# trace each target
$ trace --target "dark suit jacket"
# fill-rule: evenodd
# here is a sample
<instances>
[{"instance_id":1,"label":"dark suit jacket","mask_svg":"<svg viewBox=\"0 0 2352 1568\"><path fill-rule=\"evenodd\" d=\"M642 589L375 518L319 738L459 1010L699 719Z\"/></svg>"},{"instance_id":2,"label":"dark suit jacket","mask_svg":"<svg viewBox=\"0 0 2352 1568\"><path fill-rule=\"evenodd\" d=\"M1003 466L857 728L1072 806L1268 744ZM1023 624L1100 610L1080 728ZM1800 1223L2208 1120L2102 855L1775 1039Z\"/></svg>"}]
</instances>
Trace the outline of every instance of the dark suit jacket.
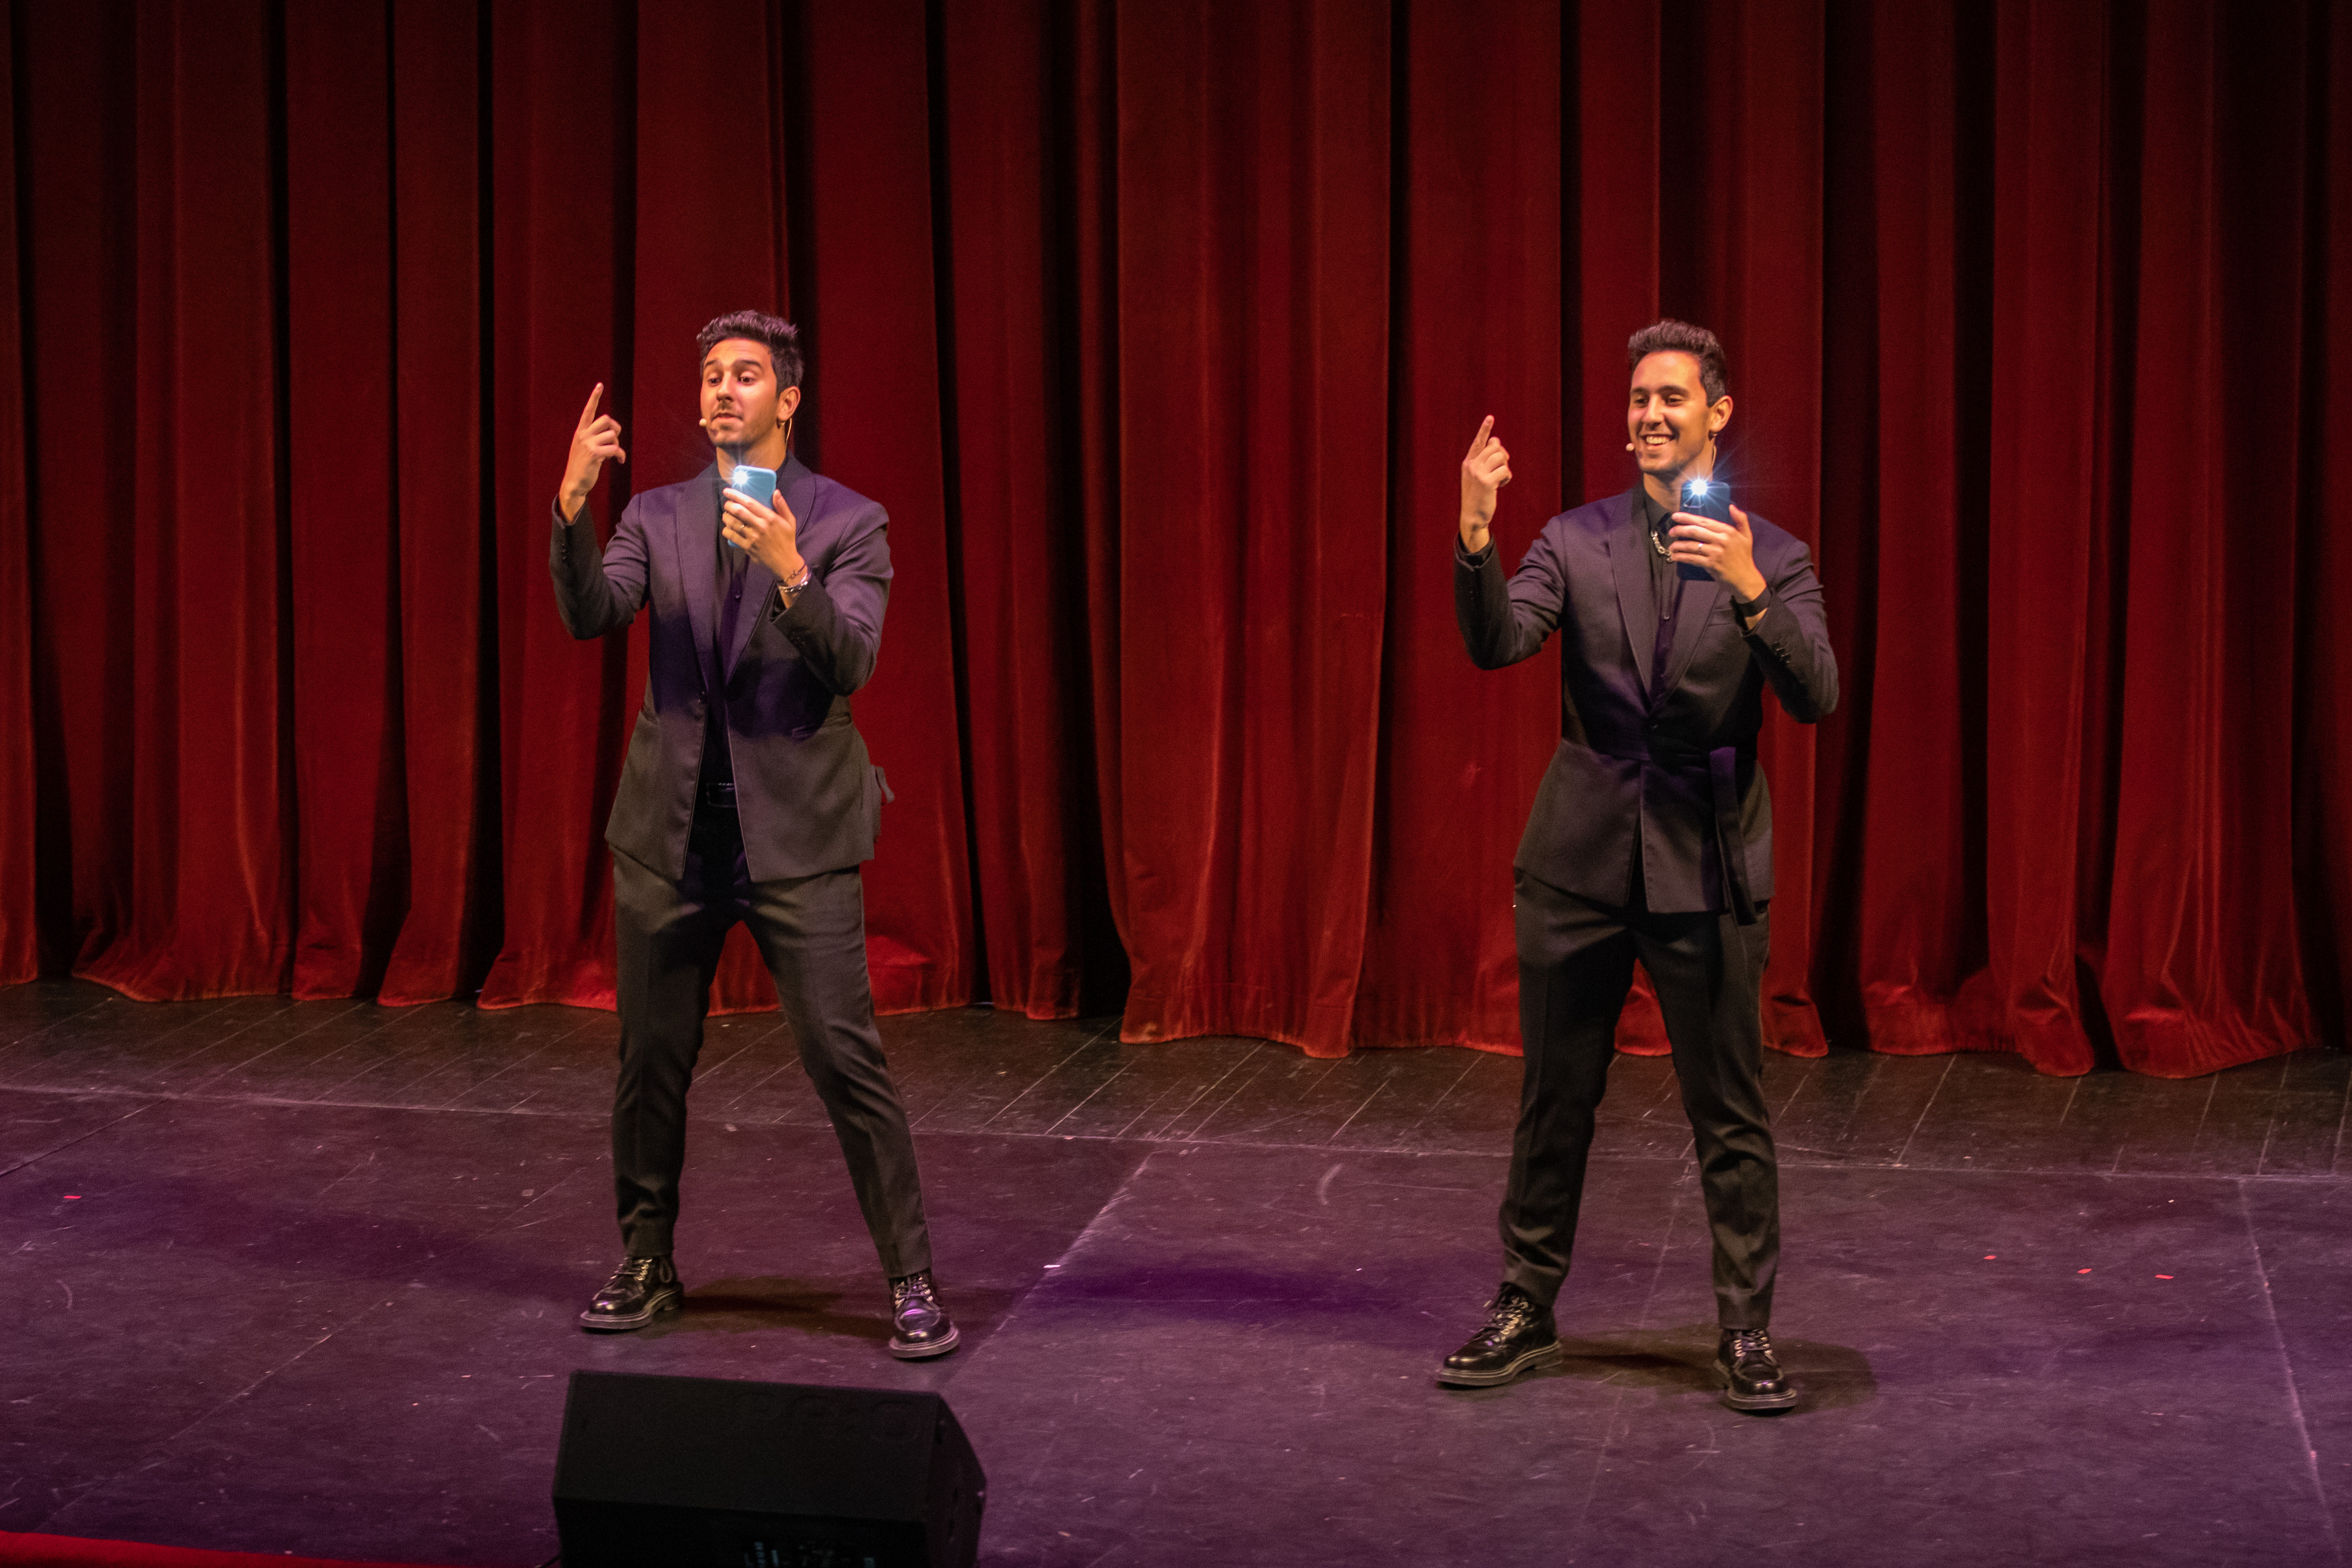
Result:
<instances>
[{"instance_id":1,"label":"dark suit jacket","mask_svg":"<svg viewBox=\"0 0 2352 1568\"><path fill-rule=\"evenodd\" d=\"M589 510L571 521L556 517L550 561L559 612L574 637L591 639L622 630L650 605L649 666L644 698L606 832L611 846L674 881L682 875L699 779L709 693L724 691L737 805L750 873L756 881L801 876L854 865L873 856L883 784L851 719L848 697L872 675L891 577L884 508L790 459L779 473L779 489L798 522L797 546L813 570L812 584L784 611L772 572L751 560L734 644L722 664L716 652L719 527L715 470L633 497L600 557Z\"/></svg>"},{"instance_id":2,"label":"dark suit jacket","mask_svg":"<svg viewBox=\"0 0 2352 1568\"><path fill-rule=\"evenodd\" d=\"M1751 513L1755 562L1767 581L1767 612L1752 632L1743 632L1719 581L1685 585L1667 669L1652 670L1657 618L1635 492L1630 491L1553 517L1507 581L1492 546L1473 558L1455 546L1454 586L1458 624L1474 664L1491 670L1528 658L1558 629L1562 668L1561 741L1542 780L1514 864L1517 870L1575 895L1614 906L1630 903L1638 836L1647 906L1663 913L1748 908L1772 894L1769 790L1754 752L1766 685L1799 721L1811 723L1834 708L1838 684L1818 583L1802 542Z\"/></svg>"}]
</instances>

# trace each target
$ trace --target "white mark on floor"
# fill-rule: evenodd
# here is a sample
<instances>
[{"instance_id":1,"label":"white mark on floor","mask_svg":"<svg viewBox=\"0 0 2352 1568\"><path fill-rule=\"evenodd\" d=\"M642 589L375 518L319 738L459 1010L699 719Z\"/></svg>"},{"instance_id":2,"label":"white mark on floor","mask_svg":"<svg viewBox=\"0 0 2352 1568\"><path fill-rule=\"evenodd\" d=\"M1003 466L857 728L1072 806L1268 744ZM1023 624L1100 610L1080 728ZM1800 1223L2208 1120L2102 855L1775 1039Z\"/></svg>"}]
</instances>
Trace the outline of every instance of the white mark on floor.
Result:
<instances>
[{"instance_id":1,"label":"white mark on floor","mask_svg":"<svg viewBox=\"0 0 2352 1568\"><path fill-rule=\"evenodd\" d=\"M1329 1203L1328 1193L1333 1181L1344 1167L1344 1162L1334 1164L1323 1176L1318 1186L1318 1200L1322 1205L1328 1207Z\"/></svg>"}]
</instances>

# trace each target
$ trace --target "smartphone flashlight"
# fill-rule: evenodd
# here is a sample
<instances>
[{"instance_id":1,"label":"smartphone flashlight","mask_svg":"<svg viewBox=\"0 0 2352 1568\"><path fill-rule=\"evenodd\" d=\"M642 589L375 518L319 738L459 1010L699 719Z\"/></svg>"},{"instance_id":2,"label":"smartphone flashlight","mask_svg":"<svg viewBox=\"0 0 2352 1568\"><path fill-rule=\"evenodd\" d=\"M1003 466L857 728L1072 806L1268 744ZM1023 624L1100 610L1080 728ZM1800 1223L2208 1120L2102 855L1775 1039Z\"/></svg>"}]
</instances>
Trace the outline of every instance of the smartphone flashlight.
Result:
<instances>
[{"instance_id":1,"label":"smartphone flashlight","mask_svg":"<svg viewBox=\"0 0 2352 1568\"><path fill-rule=\"evenodd\" d=\"M765 506L772 506L778 481L777 472L772 469L739 464L731 472L727 486Z\"/></svg>"},{"instance_id":2,"label":"smartphone flashlight","mask_svg":"<svg viewBox=\"0 0 2352 1568\"><path fill-rule=\"evenodd\" d=\"M1712 482L1703 476L1685 478L1683 487L1681 510L1727 525L1730 521L1727 486ZM1711 580L1712 574L1705 568L1687 561L1677 561L1677 575L1681 580L1703 581Z\"/></svg>"},{"instance_id":3,"label":"smartphone flashlight","mask_svg":"<svg viewBox=\"0 0 2352 1568\"><path fill-rule=\"evenodd\" d=\"M738 464L733 469L727 482L728 487L764 506L772 506L777 485L777 473L774 469ZM730 540L724 540L730 549L741 549Z\"/></svg>"}]
</instances>

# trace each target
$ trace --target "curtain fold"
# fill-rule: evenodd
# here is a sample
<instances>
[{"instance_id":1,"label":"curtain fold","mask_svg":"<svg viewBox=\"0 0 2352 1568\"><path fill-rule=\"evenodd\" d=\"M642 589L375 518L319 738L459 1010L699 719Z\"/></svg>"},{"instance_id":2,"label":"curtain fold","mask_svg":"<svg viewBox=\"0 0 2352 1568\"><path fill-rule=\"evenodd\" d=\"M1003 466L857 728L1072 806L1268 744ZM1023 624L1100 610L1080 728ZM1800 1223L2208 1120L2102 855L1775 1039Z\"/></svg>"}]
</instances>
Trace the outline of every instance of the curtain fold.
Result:
<instances>
[{"instance_id":1,"label":"curtain fold","mask_svg":"<svg viewBox=\"0 0 2352 1568\"><path fill-rule=\"evenodd\" d=\"M1565 493L1583 421L1567 413L1562 350L1576 340L1565 297L1561 69L1570 48L1556 10L1497 3L1408 12L1396 102L1399 231L1391 241L1398 288L1389 428L1395 474L1385 542L1389 632L1381 655L1379 767L1370 912L1353 1038L1364 1043L1444 1042L1506 1051L1517 1049L1517 973L1511 915L1511 863L1536 786L1559 740L1559 665L1549 653L1498 673L1471 667L1455 627L1452 584L1463 458L1483 417L1494 413L1515 473L1495 520L1498 549L1516 561ZM1476 78L1485 89L1466 95L1456 85Z\"/></svg>"},{"instance_id":2,"label":"curtain fold","mask_svg":"<svg viewBox=\"0 0 2352 1568\"><path fill-rule=\"evenodd\" d=\"M302 998L374 993L389 1003L447 997L478 981L498 940L497 888L480 874L497 851L495 732L482 681L496 667L484 606L486 522L481 421L478 15L467 0L293 9L286 13L287 415L291 528L295 794L300 873L291 993Z\"/></svg>"},{"instance_id":3,"label":"curtain fold","mask_svg":"<svg viewBox=\"0 0 2352 1568\"><path fill-rule=\"evenodd\" d=\"M1123 1038L1236 1032L1292 1041L1318 1055L1346 1049L1362 963L1383 614L1389 172L1387 14L1339 0L1280 7L1234 3L1122 9L1118 41L1121 444L1118 720L1124 814L1112 867L1128 885L1125 934L1134 967Z\"/></svg>"},{"instance_id":4,"label":"curtain fold","mask_svg":"<svg viewBox=\"0 0 2352 1568\"><path fill-rule=\"evenodd\" d=\"M2352 22L2332 6L2312 6L2303 85L2310 118L2308 182L2301 204L2309 214L2298 299L2309 329L2298 334L2300 403L2294 541L2297 642L2294 675L2294 859L2301 951L2309 958L2304 971L2319 1037L2340 1045L2352 1038L2352 995L2346 987L2352 958L2352 815L2344 803L2352 798L2352 619L2334 612L2332 587L2352 573L2352 541L2342 526L2345 487L2352 485L2352 458L2330 434L2352 417L2352 398L2330 395L2332 368L2352 359L2352 110L2336 100L2330 87L2352 81Z\"/></svg>"},{"instance_id":5,"label":"curtain fold","mask_svg":"<svg viewBox=\"0 0 2352 1568\"><path fill-rule=\"evenodd\" d=\"M34 706L35 605L26 477L25 359L20 311L0 309L0 985L25 982L40 973L36 846L41 794L37 786ZM16 153L15 12L13 5L0 4L0 78L8 95L7 114L0 120L0 299L21 300L19 206Z\"/></svg>"},{"instance_id":6,"label":"curtain fold","mask_svg":"<svg viewBox=\"0 0 2352 1568\"><path fill-rule=\"evenodd\" d=\"M25 422L37 605L33 729L46 879L62 894L40 912L47 944L81 973L135 996L278 989L285 985L291 938L285 702L283 444L274 315L275 105L268 6L256 3L201 7L28 6L16 17L20 295L37 303L18 323L29 395Z\"/></svg>"},{"instance_id":7,"label":"curtain fold","mask_svg":"<svg viewBox=\"0 0 2352 1568\"><path fill-rule=\"evenodd\" d=\"M1516 1049L1508 862L1557 730L1554 656L1482 674L1460 654L1447 580L1461 451L1488 413L1516 458L1496 532L1513 562L1552 512L1627 487L1624 338L1660 313L1705 321L1727 341L1736 412L1726 462L1738 500L1814 548L1843 674L1844 706L1821 727L1767 721L1778 863L1766 1032L1784 1051L2014 1050L2042 1071L2191 1074L2331 1040L2352 1027L2352 635L2335 606L2348 555L2329 372L2349 348L2352 26L2307 0L2239 19L2183 0L1632 4L825 0L100 0L6 9L6 286L0 289L0 982L72 971L144 998L254 992L610 1004L612 904L602 830L644 679L644 632L580 645L555 621L546 582L547 507L581 403L600 381L630 453L594 503L606 531L631 492L698 472L693 332L743 305L795 316L810 352L801 455L889 508L896 578L879 669L855 711L895 794L866 883L877 1000L892 1010L984 1000L1048 1018L1118 1005L1128 1040L1252 1033L1324 1055L1389 1043ZM717 1007L773 1005L743 940L720 966ZM1645 988L1620 1025L1624 1050L1664 1048Z\"/></svg>"},{"instance_id":8,"label":"curtain fold","mask_svg":"<svg viewBox=\"0 0 2352 1568\"><path fill-rule=\"evenodd\" d=\"M614 413L634 423L617 391L632 384L633 336L619 304L634 297L635 7L622 0L520 0L485 6L488 34L478 63L485 99L480 169L488 187L457 193L484 198L486 466L482 593L496 632L482 652L481 694L493 715L496 838L490 849L502 916L497 958L478 982L483 1006L570 1000L608 1003L612 991L610 864L600 845L637 695L643 634L576 643L551 614L546 567L553 489L589 389L602 382ZM630 488L684 476L622 468L593 502L601 532L608 535Z\"/></svg>"},{"instance_id":9,"label":"curtain fold","mask_svg":"<svg viewBox=\"0 0 2352 1568\"><path fill-rule=\"evenodd\" d=\"M1103 150L1070 100L1081 67L1044 0L992 0L943 8L932 45L942 97L933 124L947 151L936 212L945 222L951 287L941 313L951 324L952 515L960 687L988 994L995 1004L1041 1018L1076 1016L1088 1001L1088 977L1113 978L1118 966L1095 800L1085 499L1074 460L1087 444L1074 357L1083 339L1073 287L1082 262L1071 242L1073 227L1096 224L1080 171Z\"/></svg>"},{"instance_id":10,"label":"curtain fold","mask_svg":"<svg viewBox=\"0 0 2352 1568\"><path fill-rule=\"evenodd\" d=\"M1985 956L1976 1011L1950 1033L1956 1047L1987 1049L2009 1043L2046 1071L2083 1072L2094 1060L2080 988L2078 885L2083 876L2094 540L2101 495L2099 451L2102 146L2076 132L2089 104L2105 119L2109 79L2105 21L2091 8L2047 0L2006 0L1992 15L1994 66L1985 520ZM2041 389L2072 384L2081 395L2048 399Z\"/></svg>"},{"instance_id":11,"label":"curtain fold","mask_svg":"<svg viewBox=\"0 0 2352 1568\"><path fill-rule=\"evenodd\" d=\"M1855 917L1848 934L1864 1029L1880 1050L1918 1054L1962 1049L1971 1036L1964 1015L1986 965L1985 656L1973 620L1985 602L1987 455L1969 393L1985 380L1987 269L1981 111L1990 89L1982 16L1847 4L1829 16L1832 118L1827 168L1832 222L1822 482L1843 504L1850 531L1822 540L1837 591L1832 614L1852 606L1848 634L1857 669L1867 668L1843 730L1840 766L1862 785L1843 805L1843 895Z\"/></svg>"},{"instance_id":12,"label":"curtain fold","mask_svg":"<svg viewBox=\"0 0 2352 1568\"><path fill-rule=\"evenodd\" d=\"M2303 8L2285 5L2226 24L2209 6L2152 5L2145 45L2130 482L2129 556L2125 572L2115 862L2101 988L2121 1061L2138 1071L2199 1072L2254 1057L2276 1040L2310 1039L2292 899L2292 682L2277 678L2295 662L2291 553L2238 548L2263 536L2271 515L2294 504L2294 355L2268 349L2294 341L2301 309L2293 279L2302 259L2306 105L2273 67L2305 44ZM2264 438L2274 408L2282 437L2279 473L2238 443ZM2277 377L2249 422L2240 389L2270 382ZM2240 164L2227 159L2238 148L2276 150Z\"/></svg>"}]
</instances>

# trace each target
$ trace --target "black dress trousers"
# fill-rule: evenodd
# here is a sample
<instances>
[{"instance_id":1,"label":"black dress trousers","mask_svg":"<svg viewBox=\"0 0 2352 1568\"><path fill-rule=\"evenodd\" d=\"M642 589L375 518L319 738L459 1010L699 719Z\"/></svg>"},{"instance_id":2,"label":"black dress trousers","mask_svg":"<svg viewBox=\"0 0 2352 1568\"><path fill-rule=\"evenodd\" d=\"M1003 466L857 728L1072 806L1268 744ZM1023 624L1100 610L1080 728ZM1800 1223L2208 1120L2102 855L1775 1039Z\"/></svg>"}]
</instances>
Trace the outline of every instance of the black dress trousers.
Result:
<instances>
[{"instance_id":1,"label":"black dress trousers","mask_svg":"<svg viewBox=\"0 0 2352 1568\"><path fill-rule=\"evenodd\" d=\"M803 1064L828 1113L886 1275L895 1278L930 1268L931 1260L914 1145L875 1027L867 968L860 874L855 866L804 877L754 883L749 874L735 812L704 805L694 818L683 876L675 883L622 852L614 852L621 1060L611 1129L618 1217L627 1253L642 1257L671 1252L685 1151L687 1093L702 1040L711 986L728 931L740 920L749 924L773 979Z\"/></svg>"},{"instance_id":2,"label":"black dress trousers","mask_svg":"<svg viewBox=\"0 0 2352 1568\"><path fill-rule=\"evenodd\" d=\"M1660 1001L1685 1107L1694 1134L1701 1186L1713 1239L1713 1276L1721 1327L1768 1328L1779 1249L1777 1165L1761 1083L1760 988L1769 946L1769 914L1759 905L1757 924L1742 926L1730 913L1657 914L1642 905L1637 874L1633 907L1617 908L1580 899L1521 873L1514 874L1525 1079L1500 1225L1507 1281L1545 1304L1555 1301L1568 1271L1597 1109L1613 1052L1613 1037L1637 957L1650 975Z\"/></svg>"}]
</instances>

